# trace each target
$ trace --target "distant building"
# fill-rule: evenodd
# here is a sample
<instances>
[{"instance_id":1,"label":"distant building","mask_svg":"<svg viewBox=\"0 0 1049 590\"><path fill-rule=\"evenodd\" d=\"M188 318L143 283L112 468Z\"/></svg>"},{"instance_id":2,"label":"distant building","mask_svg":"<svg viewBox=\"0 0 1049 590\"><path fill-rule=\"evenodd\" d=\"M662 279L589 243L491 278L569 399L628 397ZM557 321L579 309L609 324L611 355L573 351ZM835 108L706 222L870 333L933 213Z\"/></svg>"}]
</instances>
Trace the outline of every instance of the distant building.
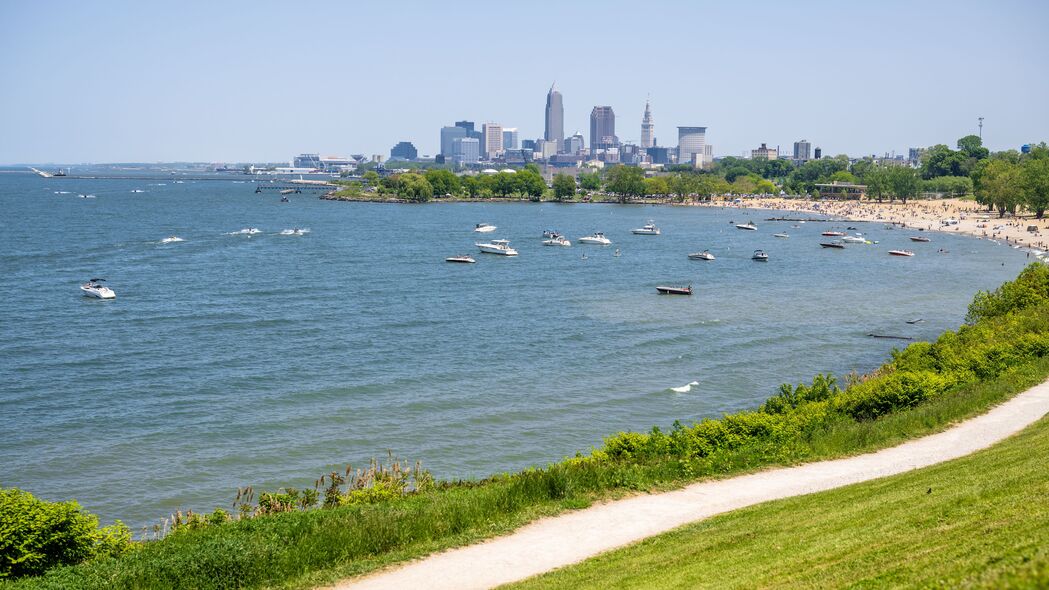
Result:
<instances>
[{"instance_id":1,"label":"distant building","mask_svg":"<svg viewBox=\"0 0 1049 590\"><path fill-rule=\"evenodd\" d=\"M633 144L621 144L619 148L619 161L624 164L633 165L641 164L642 158L641 156L642 152L640 146Z\"/></svg>"},{"instance_id":2,"label":"distant building","mask_svg":"<svg viewBox=\"0 0 1049 590\"><path fill-rule=\"evenodd\" d=\"M670 158L670 148L653 146L646 149L646 151L650 159L652 164L668 165L671 163Z\"/></svg>"},{"instance_id":3,"label":"distant building","mask_svg":"<svg viewBox=\"0 0 1049 590\"><path fill-rule=\"evenodd\" d=\"M793 148L793 160L806 161L811 159L811 143L807 140L804 139L794 143Z\"/></svg>"},{"instance_id":4,"label":"distant building","mask_svg":"<svg viewBox=\"0 0 1049 590\"><path fill-rule=\"evenodd\" d=\"M494 159L503 153L503 137L502 133L503 129L501 125L493 123L486 123L482 126L483 142L482 150L487 159Z\"/></svg>"},{"instance_id":5,"label":"distant building","mask_svg":"<svg viewBox=\"0 0 1049 590\"><path fill-rule=\"evenodd\" d=\"M565 140L564 145L564 153L573 155L582 153L584 147L584 138L581 134L577 133Z\"/></svg>"},{"instance_id":6,"label":"distant building","mask_svg":"<svg viewBox=\"0 0 1049 590\"><path fill-rule=\"evenodd\" d=\"M709 164L713 162L713 145L704 143L704 152L705 162Z\"/></svg>"},{"instance_id":7,"label":"distant building","mask_svg":"<svg viewBox=\"0 0 1049 590\"><path fill-rule=\"evenodd\" d=\"M917 163L920 161L922 153L925 151L921 148L909 148L908 160L913 163Z\"/></svg>"},{"instance_id":8,"label":"distant building","mask_svg":"<svg viewBox=\"0 0 1049 590\"><path fill-rule=\"evenodd\" d=\"M1031 153L1032 149L1032 148L1031 144L1023 144L1020 150L1022 154L1027 154Z\"/></svg>"},{"instance_id":9,"label":"distant building","mask_svg":"<svg viewBox=\"0 0 1049 590\"><path fill-rule=\"evenodd\" d=\"M503 150L519 149L518 132L518 128L505 128L502 133L503 135Z\"/></svg>"},{"instance_id":10,"label":"distant building","mask_svg":"<svg viewBox=\"0 0 1049 590\"><path fill-rule=\"evenodd\" d=\"M517 164L522 165L532 161L533 155L533 151L519 148L509 148L504 151L504 159L507 164Z\"/></svg>"},{"instance_id":11,"label":"distant building","mask_svg":"<svg viewBox=\"0 0 1049 590\"><path fill-rule=\"evenodd\" d=\"M327 172L340 172L346 170L351 170L355 169L357 165L355 161L341 156L322 156L319 158L320 168Z\"/></svg>"},{"instance_id":12,"label":"distant building","mask_svg":"<svg viewBox=\"0 0 1049 590\"><path fill-rule=\"evenodd\" d=\"M466 121L464 120L455 122L455 126L463 128L466 132L466 137L470 137L478 139L480 145L483 146L484 140L482 132L475 129L475 124L471 121Z\"/></svg>"},{"instance_id":13,"label":"distant building","mask_svg":"<svg viewBox=\"0 0 1049 590\"><path fill-rule=\"evenodd\" d=\"M693 154L698 154L700 158L700 166L702 166L705 150L705 135L706 127L682 127L678 126L678 162L684 164L693 164Z\"/></svg>"},{"instance_id":14,"label":"distant building","mask_svg":"<svg viewBox=\"0 0 1049 590\"><path fill-rule=\"evenodd\" d=\"M596 150L612 148L617 146L618 140L615 134L615 115L611 106L595 106L592 111L590 119L590 144L592 155Z\"/></svg>"},{"instance_id":15,"label":"distant building","mask_svg":"<svg viewBox=\"0 0 1049 590\"><path fill-rule=\"evenodd\" d=\"M646 100L645 110L643 116L641 128L641 147L646 149L655 146L654 129L654 123L650 108L649 100Z\"/></svg>"},{"instance_id":16,"label":"distant building","mask_svg":"<svg viewBox=\"0 0 1049 590\"><path fill-rule=\"evenodd\" d=\"M822 151L820 147L816 147L814 151L814 159L818 160L821 159L822 153Z\"/></svg>"},{"instance_id":17,"label":"distant building","mask_svg":"<svg viewBox=\"0 0 1049 590\"><path fill-rule=\"evenodd\" d=\"M319 169L323 168L321 164L319 154L304 154L294 157L292 164L292 167L297 168Z\"/></svg>"},{"instance_id":18,"label":"distant building","mask_svg":"<svg viewBox=\"0 0 1049 590\"><path fill-rule=\"evenodd\" d=\"M751 159L777 160L778 156L778 150L775 148L770 148L763 142L758 149L751 150Z\"/></svg>"},{"instance_id":19,"label":"distant building","mask_svg":"<svg viewBox=\"0 0 1049 590\"><path fill-rule=\"evenodd\" d=\"M556 140L544 140L542 146L541 155L542 159L547 160L558 153L560 150L560 143Z\"/></svg>"},{"instance_id":20,"label":"distant building","mask_svg":"<svg viewBox=\"0 0 1049 590\"><path fill-rule=\"evenodd\" d=\"M453 139L451 151L451 158L457 164L474 164L478 162L480 158L480 142L477 138L467 137L459 137Z\"/></svg>"},{"instance_id":21,"label":"distant building","mask_svg":"<svg viewBox=\"0 0 1049 590\"><path fill-rule=\"evenodd\" d=\"M535 140L526 139L521 141L521 149L529 149L533 151L537 151L537 141Z\"/></svg>"},{"instance_id":22,"label":"distant building","mask_svg":"<svg viewBox=\"0 0 1049 590\"><path fill-rule=\"evenodd\" d=\"M457 138L468 137L468 129L459 126L441 127L440 138L440 153L446 157L451 157L452 153L453 140Z\"/></svg>"},{"instance_id":23,"label":"distant building","mask_svg":"<svg viewBox=\"0 0 1049 590\"><path fill-rule=\"evenodd\" d=\"M552 86L548 92L545 111L545 125L544 140L549 141L557 141L558 151L561 151L564 141L564 116L562 94Z\"/></svg>"},{"instance_id":24,"label":"distant building","mask_svg":"<svg viewBox=\"0 0 1049 590\"><path fill-rule=\"evenodd\" d=\"M407 141L402 141L395 145L390 152L390 160L398 159L411 161L416 159L418 155L418 151L412 143Z\"/></svg>"}]
</instances>

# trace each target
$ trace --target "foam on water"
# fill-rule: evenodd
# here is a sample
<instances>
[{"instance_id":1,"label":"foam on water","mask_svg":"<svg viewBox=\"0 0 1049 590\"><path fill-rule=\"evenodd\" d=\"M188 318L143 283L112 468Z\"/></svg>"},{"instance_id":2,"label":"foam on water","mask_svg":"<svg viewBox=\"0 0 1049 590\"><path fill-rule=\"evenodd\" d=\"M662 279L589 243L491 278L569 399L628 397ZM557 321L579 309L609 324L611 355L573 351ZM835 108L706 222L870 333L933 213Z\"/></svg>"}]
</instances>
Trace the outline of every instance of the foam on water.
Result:
<instances>
[{"instance_id":1,"label":"foam on water","mask_svg":"<svg viewBox=\"0 0 1049 590\"><path fill-rule=\"evenodd\" d=\"M683 386L677 387L670 387L669 389L677 393L686 393L690 392L693 386L697 386L700 384L696 381L693 381Z\"/></svg>"},{"instance_id":2,"label":"foam on water","mask_svg":"<svg viewBox=\"0 0 1049 590\"><path fill-rule=\"evenodd\" d=\"M185 241L182 237L175 236L171 236L160 240L161 241L158 243L165 244Z\"/></svg>"}]
</instances>

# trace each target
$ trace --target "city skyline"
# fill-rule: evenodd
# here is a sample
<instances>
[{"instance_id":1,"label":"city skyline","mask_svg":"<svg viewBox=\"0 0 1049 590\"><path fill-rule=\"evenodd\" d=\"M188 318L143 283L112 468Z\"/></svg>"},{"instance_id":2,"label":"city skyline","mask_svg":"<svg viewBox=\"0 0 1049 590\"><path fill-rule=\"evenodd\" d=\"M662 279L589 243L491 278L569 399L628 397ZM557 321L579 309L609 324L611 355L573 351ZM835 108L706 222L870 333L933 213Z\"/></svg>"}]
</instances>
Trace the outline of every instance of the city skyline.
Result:
<instances>
[{"instance_id":1,"label":"city skyline","mask_svg":"<svg viewBox=\"0 0 1049 590\"><path fill-rule=\"evenodd\" d=\"M740 34L735 25L746 20L749 9L661 2L647 9L661 38L675 39L673 55L697 55L695 64L633 49L633 7L624 3L558 5L558 22L566 27L588 22L608 33L602 42L617 58L508 69L506 48L521 42L538 49L531 31L546 25L546 1L524 11L466 2L451 9L412 3L393 20L379 7L319 3L324 19L285 14L276 4L234 2L221 11L196 2L147 6L117 1L99 10L73 3L10 4L0 7L0 62L11 90L0 97L0 162L280 161L300 152L383 154L400 141L411 141L422 155L441 152L438 130L452 120L493 121L518 130L521 140L546 137L538 96L554 79L562 106L562 132L586 131L593 106L608 105L620 116L620 142L641 144L640 115L649 95L660 122L655 134L662 146L672 146L673 128L696 124L707 125L718 156L744 154L763 141L786 152L803 137L827 154L869 155L945 143L977 131L977 117L985 117L983 135L990 150L1011 149L1049 134L1049 114L1036 103L1049 92L1049 80L1040 74L1040 24L1049 20L1049 6L1033 1L1006 2L1001 6L887 2L874 6L840 6L819 2L793 4L759 3L763 17ZM422 67L426 47L448 43L451 25L478 38L466 58ZM964 35L972 50L953 53L939 40L948 32ZM865 23L843 47L833 33ZM484 27L493 12L509 18L497 32ZM272 39L295 33L295 51ZM243 27L243 13L250 12L252 27ZM700 35L691 34L695 22L703 22ZM361 30L344 34L351 21Z\"/></svg>"}]
</instances>

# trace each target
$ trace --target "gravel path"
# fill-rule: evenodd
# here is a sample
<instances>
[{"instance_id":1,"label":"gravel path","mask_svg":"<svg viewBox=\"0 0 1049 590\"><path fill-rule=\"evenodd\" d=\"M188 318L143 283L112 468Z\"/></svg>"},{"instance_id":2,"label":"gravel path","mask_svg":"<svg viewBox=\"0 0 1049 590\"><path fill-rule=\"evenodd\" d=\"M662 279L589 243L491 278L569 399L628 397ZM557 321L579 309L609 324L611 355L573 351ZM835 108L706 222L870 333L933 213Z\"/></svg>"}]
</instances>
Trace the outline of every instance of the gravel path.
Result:
<instances>
[{"instance_id":1,"label":"gravel path","mask_svg":"<svg viewBox=\"0 0 1049 590\"><path fill-rule=\"evenodd\" d=\"M361 589L473 589L490 588L540 574L717 514L781 498L802 495L897 474L957 458L985 448L1025 428L1049 412L1049 380L978 416L942 432L874 453L771 470L722 480L700 482L677 491L632 497L536 521L506 536L433 555L361 578L347 580L335 586L336 590Z\"/></svg>"}]
</instances>

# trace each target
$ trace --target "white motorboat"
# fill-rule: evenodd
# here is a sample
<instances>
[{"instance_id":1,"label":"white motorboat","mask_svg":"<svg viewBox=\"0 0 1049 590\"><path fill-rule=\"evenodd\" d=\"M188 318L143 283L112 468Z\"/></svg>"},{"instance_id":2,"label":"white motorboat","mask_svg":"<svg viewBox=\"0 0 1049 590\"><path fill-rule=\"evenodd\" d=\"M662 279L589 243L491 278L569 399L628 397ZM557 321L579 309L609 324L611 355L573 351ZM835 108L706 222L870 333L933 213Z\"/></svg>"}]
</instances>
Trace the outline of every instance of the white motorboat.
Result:
<instances>
[{"instance_id":1,"label":"white motorboat","mask_svg":"<svg viewBox=\"0 0 1049 590\"><path fill-rule=\"evenodd\" d=\"M115 292L101 283L106 280L101 278L92 278L86 283L80 286L80 288L84 296L102 299L111 299L115 298Z\"/></svg>"},{"instance_id":2,"label":"white motorboat","mask_svg":"<svg viewBox=\"0 0 1049 590\"><path fill-rule=\"evenodd\" d=\"M704 260L711 261L715 260L715 256L707 250L703 250L705 251L694 253L687 254L690 260Z\"/></svg>"},{"instance_id":3,"label":"white motorboat","mask_svg":"<svg viewBox=\"0 0 1049 590\"><path fill-rule=\"evenodd\" d=\"M589 236L582 237L578 239L578 242L582 244L603 245L609 245L613 242L607 238L606 238L602 232L596 232Z\"/></svg>"},{"instance_id":4,"label":"white motorboat","mask_svg":"<svg viewBox=\"0 0 1049 590\"><path fill-rule=\"evenodd\" d=\"M517 251L509 247L509 240L503 239L493 240L487 243L475 243L482 253L487 253L508 256L514 256L519 255Z\"/></svg>"},{"instance_id":5,"label":"white motorboat","mask_svg":"<svg viewBox=\"0 0 1049 590\"><path fill-rule=\"evenodd\" d=\"M649 222L641 228L638 228L631 230L633 234L638 235L660 235L660 230L651 219Z\"/></svg>"},{"instance_id":6,"label":"white motorboat","mask_svg":"<svg viewBox=\"0 0 1049 590\"><path fill-rule=\"evenodd\" d=\"M558 246L567 247L572 245L570 241L563 236L555 234L551 239L544 240L542 243L546 246Z\"/></svg>"},{"instance_id":7,"label":"white motorboat","mask_svg":"<svg viewBox=\"0 0 1049 590\"><path fill-rule=\"evenodd\" d=\"M901 249L895 250L889 250L889 255L899 256L910 257L914 256L914 252L909 250Z\"/></svg>"},{"instance_id":8,"label":"white motorboat","mask_svg":"<svg viewBox=\"0 0 1049 590\"><path fill-rule=\"evenodd\" d=\"M866 243L866 240L861 237L855 236L845 236L840 239L846 243L856 243L861 244Z\"/></svg>"},{"instance_id":9,"label":"white motorboat","mask_svg":"<svg viewBox=\"0 0 1049 590\"><path fill-rule=\"evenodd\" d=\"M473 230L474 232L483 233L487 233L495 231L498 227L487 223L478 223Z\"/></svg>"},{"instance_id":10,"label":"white motorboat","mask_svg":"<svg viewBox=\"0 0 1049 590\"><path fill-rule=\"evenodd\" d=\"M780 232L782 233L777 233L773 234L773 237L780 238L787 238L791 237L788 234L784 233Z\"/></svg>"},{"instance_id":11,"label":"white motorboat","mask_svg":"<svg viewBox=\"0 0 1049 590\"><path fill-rule=\"evenodd\" d=\"M752 259L756 261L768 261L769 257L764 251L759 249L760 250L755 250L754 254L752 255Z\"/></svg>"},{"instance_id":12,"label":"white motorboat","mask_svg":"<svg viewBox=\"0 0 1049 590\"><path fill-rule=\"evenodd\" d=\"M553 238L557 237L561 234L555 230L551 230L549 229L543 231L543 237L546 238Z\"/></svg>"},{"instance_id":13,"label":"white motorboat","mask_svg":"<svg viewBox=\"0 0 1049 590\"><path fill-rule=\"evenodd\" d=\"M160 244L166 244L170 243L181 242L185 240L177 236L171 236L160 240Z\"/></svg>"},{"instance_id":14,"label":"white motorboat","mask_svg":"<svg viewBox=\"0 0 1049 590\"><path fill-rule=\"evenodd\" d=\"M746 222L748 223L742 224L736 224L735 226L737 229L755 231L759 228L751 221Z\"/></svg>"},{"instance_id":15,"label":"white motorboat","mask_svg":"<svg viewBox=\"0 0 1049 590\"><path fill-rule=\"evenodd\" d=\"M921 236L912 236L909 238L911 241L918 242L931 242L931 239L927 237Z\"/></svg>"},{"instance_id":16,"label":"white motorboat","mask_svg":"<svg viewBox=\"0 0 1049 590\"><path fill-rule=\"evenodd\" d=\"M837 231L825 231L820 234L826 237L841 237L846 235L845 232Z\"/></svg>"},{"instance_id":17,"label":"white motorboat","mask_svg":"<svg viewBox=\"0 0 1049 590\"><path fill-rule=\"evenodd\" d=\"M446 262L457 263L464 263L471 264L477 262L471 256L467 255L461 255L445 258Z\"/></svg>"}]
</instances>

